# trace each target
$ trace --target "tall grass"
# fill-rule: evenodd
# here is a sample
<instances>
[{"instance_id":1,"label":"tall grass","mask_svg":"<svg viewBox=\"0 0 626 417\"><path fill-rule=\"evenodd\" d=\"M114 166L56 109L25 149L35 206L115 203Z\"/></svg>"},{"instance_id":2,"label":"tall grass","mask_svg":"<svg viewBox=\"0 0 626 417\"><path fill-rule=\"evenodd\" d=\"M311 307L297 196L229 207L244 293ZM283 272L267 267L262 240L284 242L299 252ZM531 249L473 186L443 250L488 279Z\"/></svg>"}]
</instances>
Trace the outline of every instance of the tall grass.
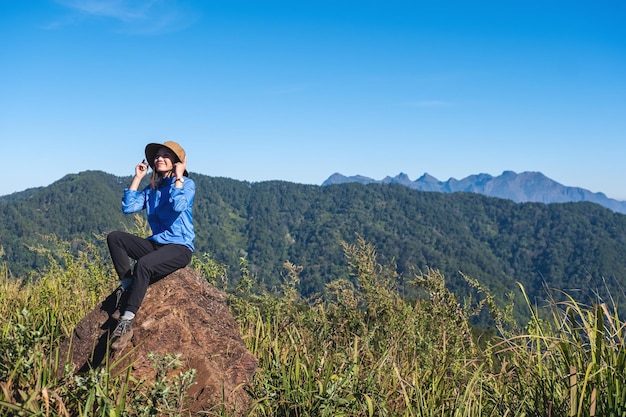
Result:
<instances>
[{"instance_id":1,"label":"tall grass","mask_svg":"<svg viewBox=\"0 0 626 417\"><path fill-rule=\"evenodd\" d=\"M59 348L62 338L71 334L76 324L117 285L112 268L102 259L95 245L54 241L54 237L45 237L53 240L52 249L33 248L49 258L49 267L44 271L34 271L28 278L18 279L11 277L5 263L0 264L0 416L108 416L184 415L186 388L192 383L194 372L186 371L167 381L165 375L180 365L176 357L152 358L158 376L153 384L146 385L132 379L129 369L117 377L108 372L115 364L106 363L103 367L76 376L67 371L62 375L58 375L59 364L65 362L59 356ZM76 245L81 245L77 252Z\"/></svg>"},{"instance_id":2,"label":"tall grass","mask_svg":"<svg viewBox=\"0 0 626 417\"><path fill-rule=\"evenodd\" d=\"M298 269L286 263L287 277L282 298L251 297L244 301L239 297L232 300L233 310L238 313L243 332L251 350L260 360L260 369L252 388L256 401L253 415L335 416L340 415L386 416L397 415L412 416L471 415L481 407L472 394L479 382L476 376L481 368L480 354L473 340L467 318L454 297L445 289L443 277L435 271L416 278L415 282L430 285L432 300L412 303L402 300L393 286L396 276L393 268L385 268L375 262L376 254L372 247L360 238L355 245L343 244L353 280L337 280L328 285L329 295L325 300L301 300L293 289Z\"/></svg>"},{"instance_id":3,"label":"tall grass","mask_svg":"<svg viewBox=\"0 0 626 417\"><path fill-rule=\"evenodd\" d=\"M249 388L253 403L249 416L565 416L626 416L626 373L625 325L614 306L603 304L584 304L565 294L565 302L554 302L543 310L526 302L532 320L520 327L511 318L512 305L502 306L481 284L466 276L467 283L475 288L482 298L462 301L445 287L445 278L434 269L403 277L424 296L416 300L404 300L395 286L398 277L394 264L379 265L375 249L359 236L354 243L342 243L350 274L349 278L331 281L324 298L303 299L297 290L302 268L287 261L284 265L283 285L279 294L251 293L257 286L244 258L240 261L241 275L237 286L230 291L225 266L205 255L194 259L192 266L214 284L229 292L230 308L239 324L246 345L259 360L259 368ZM55 242L56 253L50 253L50 267L23 280L11 277L4 264L0 263L0 416L19 415L64 416L104 416L187 415L185 391L194 378L193 370L182 373L174 380L158 380L150 386L135 383L129 371L116 377L108 373L109 363L84 375L55 375L59 340L116 285L110 264L99 257L94 247L81 243L78 255L68 243ZM483 309L487 309L493 320L494 332L479 332L469 323ZM176 352L153 360L158 374L177 367Z\"/></svg>"},{"instance_id":4,"label":"tall grass","mask_svg":"<svg viewBox=\"0 0 626 417\"><path fill-rule=\"evenodd\" d=\"M444 277L436 270L414 275L412 283L428 296L413 302L401 298L393 287L395 267L377 264L375 250L360 237L355 244L343 244L351 275L351 280L335 280L328 285L328 296L323 300L301 300L294 288L299 268L287 263L282 297L255 296L233 297L230 302L241 324L241 330L250 349L259 358L260 368L251 389L256 401L251 415L258 416L542 416L624 416L624 325L615 311L609 312L606 306L585 306L570 298L568 303L554 303L549 310L540 312L532 308L533 320L522 330L511 320L512 305L498 306L493 296L478 283L467 278L469 284L479 289L484 299L463 305L446 289ZM486 340L477 339L470 321L483 307L489 310L499 334Z\"/></svg>"},{"instance_id":5,"label":"tall grass","mask_svg":"<svg viewBox=\"0 0 626 417\"><path fill-rule=\"evenodd\" d=\"M553 301L547 320L542 320L538 311L527 303L533 312L533 319L528 325L524 334L506 339L494 347L494 354L507 358L506 368L508 373L517 375L517 390L536 414L531 415L599 416L626 417L626 350L625 335L626 323L619 318L616 306L612 311L605 303L586 305L565 294L566 301L560 302Z\"/></svg>"}]
</instances>

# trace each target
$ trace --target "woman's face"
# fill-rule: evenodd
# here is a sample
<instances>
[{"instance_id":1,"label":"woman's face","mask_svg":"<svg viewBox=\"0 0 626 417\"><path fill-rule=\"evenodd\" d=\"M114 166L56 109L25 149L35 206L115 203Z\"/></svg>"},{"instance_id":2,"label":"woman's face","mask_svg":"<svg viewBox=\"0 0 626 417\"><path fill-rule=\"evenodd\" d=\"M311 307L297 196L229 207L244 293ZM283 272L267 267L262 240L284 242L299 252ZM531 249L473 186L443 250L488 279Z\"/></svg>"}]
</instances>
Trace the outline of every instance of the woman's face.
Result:
<instances>
[{"instance_id":1,"label":"woman's face","mask_svg":"<svg viewBox=\"0 0 626 417\"><path fill-rule=\"evenodd\" d=\"M154 167L155 171L161 174L164 174L173 170L174 166L175 155L168 149L162 146L157 152L154 161Z\"/></svg>"}]
</instances>

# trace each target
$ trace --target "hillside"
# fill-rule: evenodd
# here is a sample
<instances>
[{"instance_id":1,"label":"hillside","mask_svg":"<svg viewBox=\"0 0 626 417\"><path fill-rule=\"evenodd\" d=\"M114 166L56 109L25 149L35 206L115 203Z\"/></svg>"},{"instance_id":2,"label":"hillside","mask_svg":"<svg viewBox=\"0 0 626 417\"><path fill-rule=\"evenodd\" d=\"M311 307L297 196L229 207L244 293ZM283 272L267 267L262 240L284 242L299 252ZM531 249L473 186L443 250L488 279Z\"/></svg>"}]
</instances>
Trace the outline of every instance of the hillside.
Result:
<instances>
[{"instance_id":1,"label":"hillside","mask_svg":"<svg viewBox=\"0 0 626 417\"><path fill-rule=\"evenodd\" d=\"M395 262L401 275L399 282L401 290L410 291L402 285L411 278L413 270L440 269L447 278L447 285L461 295L468 291L460 273L477 279L500 295L516 288L515 281L521 282L533 296L541 297L543 285L579 294L584 299L610 291L613 296L622 297L626 274L626 217L590 202L557 204L521 203L464 192L448 194L416 191L397 184L347 184L324 186L303 185L279 181L252 183L192 174L198 189L194 211L197 233L197 254L207 253L230 267L230 280L237 280L239 259L245 256L263 288L272 289L281 285L282 264L287 260L303 267L300 290L305 296L324 291L324 283L347 274L340 241L354 242L356 233L375 246L382 262ZM130 180L99 172L89 171L68 176L47 187L30 191L22 198L13 194L10 200L0 200L0 241L4 251L4 259L15 276L25 276L29 270L41 267L46 262L38 254L27 249L27 245L42 244L42 235L54 234L63 240L84 239L97 243L96 235L115 229L132 228L134 217L122 215L119 208L122 191Z\"/></svg>"}]
</instances>

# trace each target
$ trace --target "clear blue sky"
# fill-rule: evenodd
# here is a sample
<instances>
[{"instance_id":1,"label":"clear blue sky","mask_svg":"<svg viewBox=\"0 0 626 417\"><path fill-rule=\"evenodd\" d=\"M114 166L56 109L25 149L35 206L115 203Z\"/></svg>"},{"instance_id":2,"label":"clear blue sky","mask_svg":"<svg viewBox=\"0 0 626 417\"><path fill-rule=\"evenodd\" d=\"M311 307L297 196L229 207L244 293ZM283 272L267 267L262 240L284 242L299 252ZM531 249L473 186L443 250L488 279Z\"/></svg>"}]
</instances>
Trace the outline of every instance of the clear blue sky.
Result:
<instances>
[{"instance_id":1,"label":"clear blue sky","mask_svg":"<svg viewBox=\"0 0 626 417\"><path fill-rule=\"evenodd\" d=\"M379 179L405 172L413 180L427 172L442 181L484 172L496 176L505 171L538 171L559 182L626 201L626 1L397 1L127 0L0 0L0 142L3 148L4 172L0 195L49 184L70 173L97 169L117 175L132 175L147 142L178 141L187 151L190 172L256 182L275 179L318 185L335 172Z\"/></svg>"}]
</instances>

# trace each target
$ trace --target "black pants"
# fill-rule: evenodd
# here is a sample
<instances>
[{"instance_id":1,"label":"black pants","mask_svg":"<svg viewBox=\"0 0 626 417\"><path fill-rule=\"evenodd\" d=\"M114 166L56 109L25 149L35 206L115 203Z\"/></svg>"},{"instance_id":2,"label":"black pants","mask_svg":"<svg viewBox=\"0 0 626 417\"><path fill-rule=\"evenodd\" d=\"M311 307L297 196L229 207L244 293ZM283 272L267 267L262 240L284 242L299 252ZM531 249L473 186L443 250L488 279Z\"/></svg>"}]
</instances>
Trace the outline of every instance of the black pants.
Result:
<instances>
[{"instance_id":1,"label":"black pants","mask_svg":"<svg viewBox=\"0 0 626 417\"><path fill-rule=\"evenodd\" d=\"M107 235L107 242L111 258L115 269L120 279L132 278L132 282L126 302L125 311L136 313L140 307L149 285L175 271L188 265L191 261L192 251L184 245L172 244L161 245L129 233L118 231L113 231ZM133 273L131 269L129 257L137 261Z\"/></svg>"}]
</instances>

